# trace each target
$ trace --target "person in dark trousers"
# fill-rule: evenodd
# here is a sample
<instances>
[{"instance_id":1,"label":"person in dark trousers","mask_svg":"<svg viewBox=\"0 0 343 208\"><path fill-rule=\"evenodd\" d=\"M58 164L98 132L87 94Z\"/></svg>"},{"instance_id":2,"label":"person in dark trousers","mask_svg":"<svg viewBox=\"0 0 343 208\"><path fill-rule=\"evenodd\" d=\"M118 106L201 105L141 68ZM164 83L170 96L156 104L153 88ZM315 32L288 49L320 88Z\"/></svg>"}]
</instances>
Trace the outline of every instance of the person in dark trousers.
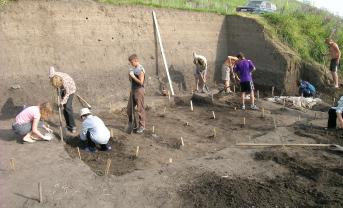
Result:
<instances>
[{"instance_id":1,"label":"person in dark trousers","mask_svg":"<svg viewBox=\"0 0 343 208\"><path fill-rule=\"evenodd\" d=\"M76 127L74 118L73 113L73 109L72 105L74 94L76 91L76 86L74 81L68 74L60 72L55 72L55 71L54 67L50 67L49 74L50 81L53 87L58 88L60 89L62 100L61 99L61 104L63 107L63 112L66 123L67 130L71 132L72 133L76 133Z\"/></svg>"},{"instance_id":2,"label":"person in dark trousers","mask_svg":"<svg viewBox=\"0 0 343 208\"><path fill-rule=\"evenodd\" d=\"M129 62L131 67L129 71L129 79L131 82L131 87L130 98L128 102L127 109L127 113L129 120L129 125L128 130L129 130L135 127L133 125L132 127L133 118L132 114L134 114L133 110L135 106L137 106L139 118L139 126L137 130L136 129L136 133L141 134L144 132L145 128L146 118L144 104L144 96L145 92L144 87L145 74L145 70L142 65L141 66L137 55L136 54L132 54L128 59Z\"/></svg>"},{"instance_id":3,"label":"person in dark trousers","mask_svg":"<svg viewBox=\"0 0 343 208\"><path fill-rule=\"evenodd\" d=\"M96 152L97 150L96 145L100 145L100 151L106 151L111 150L111 146L108 145L108 144L110 137L110 133L108 129L100 118L96 116L93 116L88 108L82 108L80 111L80 115L82 122L82 124L80 132L80 139L86 143L86 146L85 151L92 152Z\"/></svg>"},{"instance_id":4,"label":"person in dark trousers","mask_svg":"<svg viewBox=\"0 0 343 208\"><path fill-rule=\"evenodd\" d=\"M316 90L314 86L308 82L303 80L301 80L298 82L299 90L299 94L303 96L304 97L314 97L316 93Z\"/></svg>"},{"instance_id":5,"label":"person in dark trousers","mask_svg":"<svg viewBox=\"0 0 343 208\"><path fill-rule=\"evenodd\" d=\"M329 129L336 129L337 124L336 123L338 119L338 124L339 128L343 128L343 120L342 116L343 110L343 95L337 103L338 105L335 107L331 107L328 112L329 115L327 127Z\"/></svg>"}]
</instances>

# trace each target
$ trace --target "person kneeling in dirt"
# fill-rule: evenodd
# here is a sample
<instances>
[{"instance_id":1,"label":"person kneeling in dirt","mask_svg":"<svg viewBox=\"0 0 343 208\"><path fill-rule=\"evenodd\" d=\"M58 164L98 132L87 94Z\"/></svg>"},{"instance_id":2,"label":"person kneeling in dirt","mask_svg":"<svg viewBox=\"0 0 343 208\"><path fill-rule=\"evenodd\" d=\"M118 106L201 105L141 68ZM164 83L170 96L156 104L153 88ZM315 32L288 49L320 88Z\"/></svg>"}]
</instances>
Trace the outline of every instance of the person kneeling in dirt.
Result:
<instances>
[{"instance_id":1,"label":"person kneeling in dirt","mask_svg":"<svg viewBox=\"0 0 343 208\"><path fill-rule=\"evenodd\" d=\"M298 81L299 90L299 94L303 96L304 97L314 97L316 93L316 90L314 86L308 82L303 80L299 80L301 81Z\"/></svg>"},{"instance_id":2,"label":"person kneeling in dirt","mask_svg":"<svg viewBox=\"0 0 343 208\"><path fill-rule=\"evenodd\" d=\"M50 67L49 74L50 81L53 87L61 89L60 90L62 100L60 104L63 106L63 112L66 123L67 129L69 131L72 133L76 133L76 127L74 118L73 113L73 109L72 105L74 94L76 91L76 86L74 81L68 74L60 72L55 72L55 71L54 67Z\"/></svg>"},{"instance_id":3,"label":"person kneeling in dirt","mask_svg":"<svg viewBox=\"0 0 343 208\"><path fill-rule=\"evenodd\" d=\"M237 57L229 56L228 57L222 66L222 79L224 83L224 86L225 92L230 93L232 92L230 88L230 75L232 75L234 80L236 77L237 76L233 73L233 69L235 65L235 64L238 60L238 58Z\"/></svg>"},{"instance_id":4,"label":"person kneeling in dirt","mask_svg":"<svg viewBox=\"0 0 343 208\"><path fill-rule=\"evenodd\" d=\"M206 87L207 73L207 61L205 57L201 55L199 55L194 52L193 53L193 63L196 65L194 73L195 81L195 91L198 92L205 92L204 89ZM200 91L198 90L201 89Z\"/></svg>"},{"instance_id":5,"label":"person kneeling in dirt","mask_svg":"<svg viewBox=\"0 0 343 208\"><path fill-rule=\"evenodd\" d=\"M16 134L21 135L19 136L24 136L23 139L24 142L32 143L36 141L37 140L44 140L49 141L52 139L51 135L47 134L43 135L43 134L39 128L43 128L45 130L49 133L53 132L51 129L44 125L44 123L40 120L46 120L52 113L53 112L50 103L46 102L47 103L44 103L39 106L34 106L28 107L21 111L16 117L16 121L12 124L12 128Z\"/></svg>"},{"instance_id":6,"label":"person kneeling in dirt","mask_svg":"<svg viewBox=\"0 0 343 208\"><path fill-rule=\"evenodd\" d=\"M111 150L111 146L108 145L108 144L110 137L110 132L103 122L99 117L91 115L90 109L86 108L82 108L80 111L81 121L82 119L82 124L80 134L80 139L86 143L86 146L85 151L92 152L96 152L96 145L99 144L100 146L100 151L106 151Z\"/></svg>"},{"instance_id":7,"label":"person kneeling in dirt","mask_svg":"<svg viewBox=\"0 0 343 208\"><path fill-rule=\"evenodd\" d=\"M243 53L240 53L237 55L238 61L235 66L234 71L234 72L239 74L240 79L240 83L242 95L242 109L245 110L245 97L246 93L252 95L250 96L251 102L251 109L256 110L259 108L255 105L254 88L252 77L252 72L256 70L255 66L254 65L251 60L246 60Z\"/></svg>"},{"instance_id":8,"label":"person kneeling in dirt","mask_svg":"<svg viewBox=\"0 0 343 208\"><path fill-rule=\"evenodd\" d=\"M130 96L127 107L127 114L129 119L128 130L129 131L130 131L134 128L136 124L134 120L134 108L137 104L138 113L139 117L139 127L136 131L136 133L141 134L144 132L145 128L146 118L144 104L144 94L145 92L144 87L145 73L145 69L140 65L138 57L136 54L132 54L128 59L130 64L132 67L129 71L129 79L131 82L131 89Z\"/></svg>"}]
</instances>

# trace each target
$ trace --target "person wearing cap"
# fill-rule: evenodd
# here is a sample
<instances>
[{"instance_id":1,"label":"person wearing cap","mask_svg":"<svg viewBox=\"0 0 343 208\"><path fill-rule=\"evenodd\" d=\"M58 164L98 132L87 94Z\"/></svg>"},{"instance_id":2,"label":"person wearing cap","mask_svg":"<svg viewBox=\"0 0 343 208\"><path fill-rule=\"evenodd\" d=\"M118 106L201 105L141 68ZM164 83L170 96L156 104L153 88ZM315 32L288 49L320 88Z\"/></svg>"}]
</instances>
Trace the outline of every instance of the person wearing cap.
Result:
<instances>
[{"instance_id":1,"label":"person wearing cap","mask_svg":"<svg viewBox=\"0 0 343 208\"><path fill-rule=\"evenodd\" d=\"M254 90L254 86L252 78L252 72L256 70L256 69L252 61L245 58L243 53L239 53L236 57L238 58L238 60L235 65L234 72L239 74L240 80L240 84L242 95L241 94L242 104L242 110L245 110L245 95L250 93L251 97L251 109L254 110L258 110L258 108L255 104Z\"/></svg>"},{"instance_id":2,"label":"person wearing cap","mask_svg":"<svg viewBox=\"0 0 343 208\"><path fill-rule=\"evenodd\" d=\"M82 122L80 133L80 139L86 143L86 147L85 150L91 152L96 152L97 150L96 145L100 145L100 151L106 151L111 150L111 146L108 145L108 144L110 137L110 132L103 122L99 117L95 116L93 116L88 108L82 108L80 111L80 115Z\"/></svg>"},{"instance_id":3,"label":"person wearing cap","mask_svg":"<svg viewBox=\"0 0 343 208\"><path fill-rule=\"evenodd\" d=\"M68 74L60 72L55 72L55 68L51 66L49 71L49 75L50 81L53 87L58 88L60 89L62 100L61 99L61 104L63 107L63 114L66 122L67 130L71 132L72 133L76 133L76 127L74 118L73 113L73 109L72 105L74 94L76 91L76 86L74 81Z\"/></svg>"},{"instance_id":4,"label":"person wearing cap","mask_svg":"<svg viewBox=\"0 0 343 208\"><path fill-rule=\"evenodd\" d=\"M234 80L236 77L236 76L233 71L235 64L238 60L238 58L233 56L228 56L223 65L222 66L222 79L224 83L224 86L225 92L229 93L232 92L230 88L230 75L232 74Z\"/></svg>"},{"instance_id":5,"label":"person wearing cap","mask_svg":"<svg viewBox=\"0 0 343 208\"><path fill-rule=\"evenodd\" d=\"M50 133L54 132L41 121L47 120L49 116L53 113L52 107L50 103L46 102L41 104L38 106L31 106L24 109L16 116L16 121L12 124L12 128L14 132L18 135L23 136L23 141L28 143L32 143L38 140L44 140L49 141L53 138L48 134L43 135L42 130L48 131L46 132Z\"/></svg>"},{"instance_id":6,"label":"person wearing cap","mask_svg":"<svg viewBox=\"0 0 343 208\"><path fill-rule=\"evenodd\" d=\"M194 78L195 76L195 91L198 92L200 88L202 90L199 92L204 92L204 88L206 84L207 76L207 60L204 56L196 54L197 53L193 52L193 62L195 65Z\"/></svg>"}]
</instances>

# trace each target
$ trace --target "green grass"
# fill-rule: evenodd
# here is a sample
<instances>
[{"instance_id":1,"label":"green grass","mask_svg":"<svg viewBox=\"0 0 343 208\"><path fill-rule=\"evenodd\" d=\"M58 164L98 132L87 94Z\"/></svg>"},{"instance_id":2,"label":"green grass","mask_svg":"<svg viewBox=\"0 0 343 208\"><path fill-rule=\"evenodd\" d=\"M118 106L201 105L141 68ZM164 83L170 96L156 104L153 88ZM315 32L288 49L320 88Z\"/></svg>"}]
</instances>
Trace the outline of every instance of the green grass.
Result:
<instances>
[{"instance_id":1,"label":"green grass","mask_svg":"<svg viewBox=\"0 0 343 208\"><path fill-rule=\"evenodd\" d=\"M116 5L129 4L135 4L148 6L155 7L172 8L179 9L196 11L211 12L223 14L230 14L234 12L236 7L240 5L245 5L247 1L243 0L98 0L99 2L103 2L112 4Z\"/></svg>"}]
</instances>

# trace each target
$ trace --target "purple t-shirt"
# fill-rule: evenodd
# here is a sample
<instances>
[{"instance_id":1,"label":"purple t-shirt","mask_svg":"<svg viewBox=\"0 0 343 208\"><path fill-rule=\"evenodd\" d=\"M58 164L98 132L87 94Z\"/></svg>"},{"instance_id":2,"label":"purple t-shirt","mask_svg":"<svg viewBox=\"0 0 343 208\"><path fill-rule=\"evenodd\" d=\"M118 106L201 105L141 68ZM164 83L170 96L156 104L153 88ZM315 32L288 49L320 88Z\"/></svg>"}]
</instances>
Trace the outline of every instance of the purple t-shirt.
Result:
<instances>
[{"instance_id":1,"label":"purple t-shirt","mask_svg":"<svg viewBox=\"0 0 343 208\"><path fill-rule=\"evenodd\" d=\"M251 73L255 67L251 60L243 59L244 60L240 60L236 65L234 69L234 72L238 73L240 78L240 82L242 83L243 82L252 81L252 75Z\"/></svg>"}]
</instances>

